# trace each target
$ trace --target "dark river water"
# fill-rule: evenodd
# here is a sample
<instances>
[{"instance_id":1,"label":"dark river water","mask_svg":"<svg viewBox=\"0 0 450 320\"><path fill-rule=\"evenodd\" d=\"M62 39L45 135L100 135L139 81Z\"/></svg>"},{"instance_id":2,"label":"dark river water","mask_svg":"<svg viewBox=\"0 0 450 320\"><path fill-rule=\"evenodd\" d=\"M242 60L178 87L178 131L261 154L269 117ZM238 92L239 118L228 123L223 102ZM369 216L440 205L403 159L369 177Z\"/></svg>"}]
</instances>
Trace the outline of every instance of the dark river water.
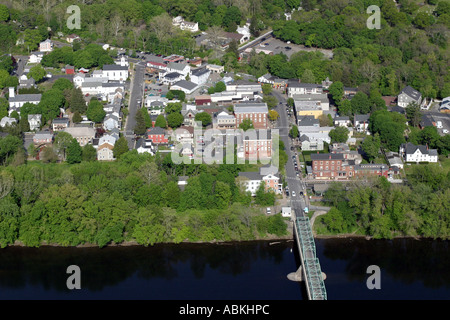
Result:
<instances>
[{"instance_id":1,"label":"dark river water","mask_svg":"<svg viewBox=\"0 0 450 320\"><path fill-rule=\"evenodd\" d=\"M250 242L221 244L200 244L156 245L152 247L64 248L45 247L39 248L8 247L0 250L0 299L86 299L217 300L304 300L306 294L302 284L287 280L287 274L298 269L297 249L293 241L284 241L270 245L269 241ZM357 239L316 239L317 254L323 271L328 275L325 284L329 300L373 300L396 299L445 300L450 299L450 254L448 241L403 239L390 241ZM81 271L81 290L69 290L65 284L70 274L66 273L69 265L78 265ZM366 283L369 275L366 268L371 265L377 265L380 269L380 289L368 290Z\"/></svg>"}]
</instances>

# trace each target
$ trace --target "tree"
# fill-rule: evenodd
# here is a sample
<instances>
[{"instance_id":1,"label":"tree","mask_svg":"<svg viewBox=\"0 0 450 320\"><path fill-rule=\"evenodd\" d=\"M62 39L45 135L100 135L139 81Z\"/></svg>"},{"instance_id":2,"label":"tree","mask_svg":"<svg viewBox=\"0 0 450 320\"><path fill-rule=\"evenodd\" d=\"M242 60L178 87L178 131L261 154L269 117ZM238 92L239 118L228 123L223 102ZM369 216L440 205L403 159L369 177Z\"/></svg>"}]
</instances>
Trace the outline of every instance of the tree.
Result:
<instances>
[{"instance_id":1,"label":"tree","mask_svg":"<svg viewBox=\"0 0 450 320\"><path fill-rule=\"evenodd\" d=\"M140 110L143 116L145 123L146 128L148 128L152 127L152 121L148 111L146 108L141 108L141 110Z\"/></svg>"},{"instance_id":2,"label":"tree","mask_svg":"<svg viewBox=\"0 0 450 320\"><path fill-rule=\"evenodd\" d=\"M295 106L294 105L294 99L290 97L290 98L287 99L287 105L291 107Z\"/></svg>"},{"instance_id":3,"label":"tree","mask_svg":"<svg viewBox=\"0 0 450 320\"><path fill-rule=\"evenodd\" d=\"M252 129L254 128L252 120L248 118L245 119L240 123L239 128L243 130L244 131L248 131L246 130Z\"/></svg>"},{"instance_id":4,"label":"tree","mask_svg":"<svg viewBox=\"0 0 450 320\"><path fill-rule=\"evenodd\" d=\"M343 83L339 81L336 81L332 83L329 88L329 92L336 106L340 106L342 101L344 92L343 87Z\"/></svg>"},{"instance_id":5,"label":"tree","mask_svg":"<svg viewBox=\"0 0 450 320\"><path fill-rule=\"evenodd\" d=\"M57 160L58 162L58 156L55 152L53 148L51 146L47 146L43 148L40 154L40 159L45 163L55 163Z\"/></svg>"},{"instance_id":6,"label":"tree","mask_svg":"<svg viewBox=\"0 0 450 320\"><path fill-rule=\"evenodd\" d=\"M289 134L292 138L296 139L295 138L299 137L299 131L297 126L295 125L293 125L289 132Z\"/></svg>"},{"instance_id":7,"label":"tree","mask_svg":"<svg viewBox=\"0 0 450 320\"><path fill-rule=\"evenodd\" d=\"M70 93L70 98L68 99L68 103L70 108L72 112L79 112L79 114L85 114L87 109L86 101L85 100L82 92L79 88L77 89L72 89Z\"/></svg>"},{"instance_id":8,"label":"tree","mask_svg":"<svg viewBox=\"0 0 450 320\"><path fill-rule=\"evenodd\" d=\"M421 29L425 29L425 28L430 26L435 23L435 20L433 16L423 11L419 12L418 12L416 16L413 20L413 24L417 27Z\"/></svg>"},{"instance_id":9,"label":"tree","mask_svg":"<svg viewBox=\"0 0 450 320\"><path fill-rule=\"evenodd\" d=\"M264 95L268 95L272 92L272 88L273 89L271 84L262 84L262 90Z\"/></svg>"},{"instance_id":10,"label":"tree","mask_svg":"<svg viewBox=\"0 0 450 320\"><path fill-rule=\"evenodd\" d=\"M214 88L215 92L222 92L226 90L226 86L224 82L220 81L218 82L217 82Z\"/></svg>"},{"instance_id":11,"label":"tree","mask_svg":"<svg viewBox=\"0 0 450 320\"><path fill-rule=\"evenodd\" d=\"M82 118L79 112L77 111L75 111L73 115L72 120L75 123L80 123L82 120Z\"/></svg>"},{"instance_id":12,"label":"tree","mask_svg":"<svg viewBox=\"0 0 450 320\"><path fill-rule=\"evenodd\" d=\"M62 131L61 131L57 133L55 137L53 147L54 145L54 151L55 151L60 155L61 155L63 160L67 159L66 158L67 150L71 144L73 139L72 135L66 132Z\"/></svg>"},{"instance_id":13,"label":"tree","mask_svg":"<svg viewBox=\"0 0 450 320\"><path fill-rule=\"evenodd\" d=\"M182 125L184 118L182 114L181 113L173 112L167 115L167 122L168 126L172 128L176 128Z\"/></svg>"},{"instance_id":14,"label":"tree","mask_svg":"<svg viewBox=\"0 0 450 320\"><path fill-rule=\"evenodd\" d=\"M31 77L37 82L39 82L45 77L46 73L45 69L39 64L31 68L27 76L30 77Z\"/></svg>"},{"instance_id":15,"label":"tree","mask_svg":"<svg viewBox=\"0 0 450 320\"><path fill-rule=\"evenodd\" d=\"M359 90L351 100L350 103L351 101L352 110L353 114L365 114L369 113L371 108L369 99L367 95L363 92Z\"/></svg>"},{"instance_id":16,"label":"tree","mask_svg":"<svg viewBox=\"0 0 450 320\"><path fill-rule=\"evenodd\" d=\"M411 102L405 109L407 119L412 126L417 127L419 124L422 118L422 114L420 110L420 106L415 102Z\"/></svg>"},{"instance_id":17,"label":"tree","mask_svg":"<svg viewBox=\"0 0 450 320\"><path fill-rule=\"evenodd\" d=\"M34 143L31 143L28 148L27 151L28 155L32 157L33 158L35 158L36 157L38 153L38 149L34 146Z\"/></svg>"},{"instance_id":18,"label":"tree","mask_svg":"<svg viewBox=\"0 0 450 320\"><path fill-rule=\"evenodd\" d=\"M202 126L205 127L212 123L212 119L210 114L206 112L200 112L195 115L195 121L197 121L201 122Z\"/></svg>"},{"instance_id":19,"label":"tree","mask_svg":"<svg viewBox=\"0 0 450 320\"><path fill-rule=\"evenodd\" d=\"M270 121L275 121L277 120L279 116L278 112L277 112L274 110L269 110L268 115Z\"/></svg>"},{"instance_id":20,"label":"tree","mask_svg":"<svg viewBox=\"0 0 450 320\"><path fill-rule=\"evenodd\" d=\"M340 126L336 128L331 130L329 133L329 137L331 138L331 142L334 143L334 142L341 143L345 143L348 139L349 130L345 127Z\"/></svg>"},{"instance_id":21,"label":"tree","mask_svg":"<svg viewBox=\"0 0 450 320\"><path fill-rule=\"evenodd\" d=\"M86 144L82 149L82 161L91 162L96 160L97 158L97 152L95 148L90 144Z\"/></svg>"},{"instance_id":22,"label":"tree","mask_svg":"<svg viewBox=\"0 0 450 320\"><path fill-rule=\"evenodd\" d=\"M373 136L369 136L365 137L361 145L361 147L365 154L368 161L371 162L378 156L381 145L381 143L380 138L378 133L377 133Z\"/></svg>"},{"instance_id":23,"label":"tree","mask_svg":"<svg viewBox=\"0 0 450 320\"><path fill-rule=\"evenodd\" d=\"M58 79L53 83L52 88L55 89L62 91L66 90L67 89L73 89L74 87L73 83L69 80L65 78L61 78L59 79Z\"/></svg>"},{"instance_id":24,"label":"tree","mask_svg":"<svg viewBox=\"0 0 450 320\"><path fill-rule=\"evenodd\" d=\"M147 128L146 127L144 118L142 112L138 111L136 114L135 118L136 120L136 124L134 129L134 133L137 135L141 135L145 134Z\"/></svg>"},{"instance_id":25,"label":"tree","mask_svg":"<svg viewBox=\"0 0 450 320\"><path fill-rule=\"evenodd\" d=\"M72 139L72 141L68 147L67 150L67 161L69 164L80 163L82 160L82 153L83 151L81 147L76 139Z\"/></svg>"},{"instance_id":26,"label":"tree","mask_svg":"<svg viewBox=\"0 0 450 320\"><path fill-rule=\"evenodd\" d=\"M309 69L305 69L301 78L301 81L304 83L315 83L315 77L313 72Z\"/></svg>"},{"instance_id":27,"label":"tree","mask_svg":"<svg viewBox=\"0 0 450 320\"><path fill-rule=\"evenodd\" d=\"M341 103L338 107L338 112L340 116L350 116L352 113L352 106L350 100L344 99L346 100L341 101Z\"/></svg>"},{"instance_id":28,"label":"tree","mask_svg":"<svg viewBox=\"0 0 450 320\"><path fill-rule=\"evenodd\" d=\"M106 113L103 108L103 105L96 99L92 98L88 106L86 113L87 118L92 121L98 123L102 122L106 115Z\"/></svg>"},{"instance_id":29,"label":"tree","mask_svg":"<svg viewBox=\"0 0 450 320\"><path fill-rule=\"evenodd\" d=\"M9 19L10 15L9 10L7 6L3 4L0 4L0 22L5 22Z\"/></svg>"},{"instance_id":30,"label":"tree","mask_svg":"<svg viewBox=\"0 0 450 320\"><path fill-rule=\"evenodd\" d=\"M156 119L155 122L155 127L167 128L167 123L165 118L163 114L159 114Z\"/></svg>"},{"instance_id":31,"label":"tree","mask_svg":"<svg viewBox=\"0 0 450 320\"><path fill-rule=\"evenodd\" d=\"M271 95L265 95L263 98L263 100L267 105L269 109L271 109L277 106L278 102L277 98Z\"/></svg>"},{"instance_id":32,"label":"tree","mask_svg":"<svg viewBox=\"0 0 450 320\"><path fill-rule=\"evenodd\" d=\"M117 159L118 159L125 153L129 151L128 144L128 143L125 137L121 136L116 142L114 146L113 153L114 157Z\"/></svg>"}]
</instances>

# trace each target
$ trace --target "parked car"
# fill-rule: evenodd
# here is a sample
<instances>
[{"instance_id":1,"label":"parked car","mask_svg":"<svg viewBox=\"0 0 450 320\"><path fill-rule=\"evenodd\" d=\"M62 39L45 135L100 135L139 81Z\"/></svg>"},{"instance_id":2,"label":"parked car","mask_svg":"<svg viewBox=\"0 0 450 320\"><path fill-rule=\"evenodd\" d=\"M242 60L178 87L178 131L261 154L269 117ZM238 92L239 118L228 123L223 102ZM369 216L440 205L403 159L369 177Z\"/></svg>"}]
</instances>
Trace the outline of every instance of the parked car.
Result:
<instances>
[{"instance_id":1,"label":"parked car","mask_svg":"<svg viewBox=\"0 0 450 320\"><path fill-rule=\"evenodd\" d=\"M445 129L443 131L444 134L448 134L449 132L449 130Z\"/></svg>"},{"instance_id":2,"label":"parked car","mask_svg":"<svg viewBox=\"0 0 450 320\"><path fill-rule=\"evenodd\" d=\"M266 212L267 214L271 214L271 208L269 207L267 207Z\"/></svg>"},{"instance_id":3,"label":"parked car","mask_svg":"<svg viewBox=\"0 0 450 320\"><path fill-rule=\"evenodd\" d=\"M296 195L295 191L292 191L292 197L295 197Z\"/></svg>"}]
</instances>

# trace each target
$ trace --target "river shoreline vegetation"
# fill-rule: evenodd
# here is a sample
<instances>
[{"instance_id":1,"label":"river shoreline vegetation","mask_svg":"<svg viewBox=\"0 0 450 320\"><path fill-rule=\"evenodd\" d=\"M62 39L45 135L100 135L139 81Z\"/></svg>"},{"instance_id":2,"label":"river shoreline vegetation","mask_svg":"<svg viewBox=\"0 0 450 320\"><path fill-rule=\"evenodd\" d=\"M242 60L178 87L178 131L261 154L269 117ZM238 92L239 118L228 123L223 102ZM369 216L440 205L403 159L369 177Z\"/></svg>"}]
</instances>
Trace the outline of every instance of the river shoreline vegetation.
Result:
<instances>
[{"instance_id":1,"label":"river shoreline vegetation","mask_svg":"<svg viewBox=\"0 0 450 320\"><path fill-rule=\"evenodd\" d=\"M436 164L413 166L407 173L407 184L397 185L389 182L383 177L370 181L364 182L360 181L353 184L345 185L333 182L324 196L324 201L331 206L330 212L317 218L315 225L315 232L322 235L340 235L340 234L369 236L376 239L391 239L395 237L418 237L449 240L450 236L450 172L446 173Z\"/></svg>"},{"instance_id":2,"label":"river shoreline vegetation","mask_svg":"<svg viewBox=\"0 0 450 320\"><path fill-rule=\"evenodd\" d=\"M251 165L197 165L173 164L170 157L139 155L133 150L124 154L115 162L84 161L78 164L30 162L18 166L10 165L0 169L0 243L2 247L16 243L32 247L43 245L73 246L91 244L101 247L113 243L135 242L141 245L151 245L162 242L233 241L265 239L287 235L287 224L280 214L268 216L260 209L270 201L275 201L274 197L267 198L267 192L253 198L236 184L235 178L240 170ZM178 185L178 176L189 176L188 183L182 191Z\"/></svg>"}]
</instances>

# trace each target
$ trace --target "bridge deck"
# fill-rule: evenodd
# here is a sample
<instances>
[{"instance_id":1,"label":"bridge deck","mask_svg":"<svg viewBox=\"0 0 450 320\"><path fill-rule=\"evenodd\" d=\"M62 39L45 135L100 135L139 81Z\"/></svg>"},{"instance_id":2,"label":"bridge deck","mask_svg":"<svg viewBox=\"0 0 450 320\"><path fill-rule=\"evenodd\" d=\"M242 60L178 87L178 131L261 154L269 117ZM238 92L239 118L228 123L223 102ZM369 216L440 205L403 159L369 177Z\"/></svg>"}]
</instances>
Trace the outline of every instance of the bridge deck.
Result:
<instances>
[{"instance_id":1,"label":"bridge deck","mask_svg":"<svg viewBox=\"0 0 450 320\"><path fill-rule=\"evenodd\" d=\"M327 298L326 291L318 258L316 256L316 251L314 239L308 217L297 217L296 224L297 235L300 245L301 254L304 273L306 276L306 283L311 300L326 300Z\"/></svg>"}]
</instances>

